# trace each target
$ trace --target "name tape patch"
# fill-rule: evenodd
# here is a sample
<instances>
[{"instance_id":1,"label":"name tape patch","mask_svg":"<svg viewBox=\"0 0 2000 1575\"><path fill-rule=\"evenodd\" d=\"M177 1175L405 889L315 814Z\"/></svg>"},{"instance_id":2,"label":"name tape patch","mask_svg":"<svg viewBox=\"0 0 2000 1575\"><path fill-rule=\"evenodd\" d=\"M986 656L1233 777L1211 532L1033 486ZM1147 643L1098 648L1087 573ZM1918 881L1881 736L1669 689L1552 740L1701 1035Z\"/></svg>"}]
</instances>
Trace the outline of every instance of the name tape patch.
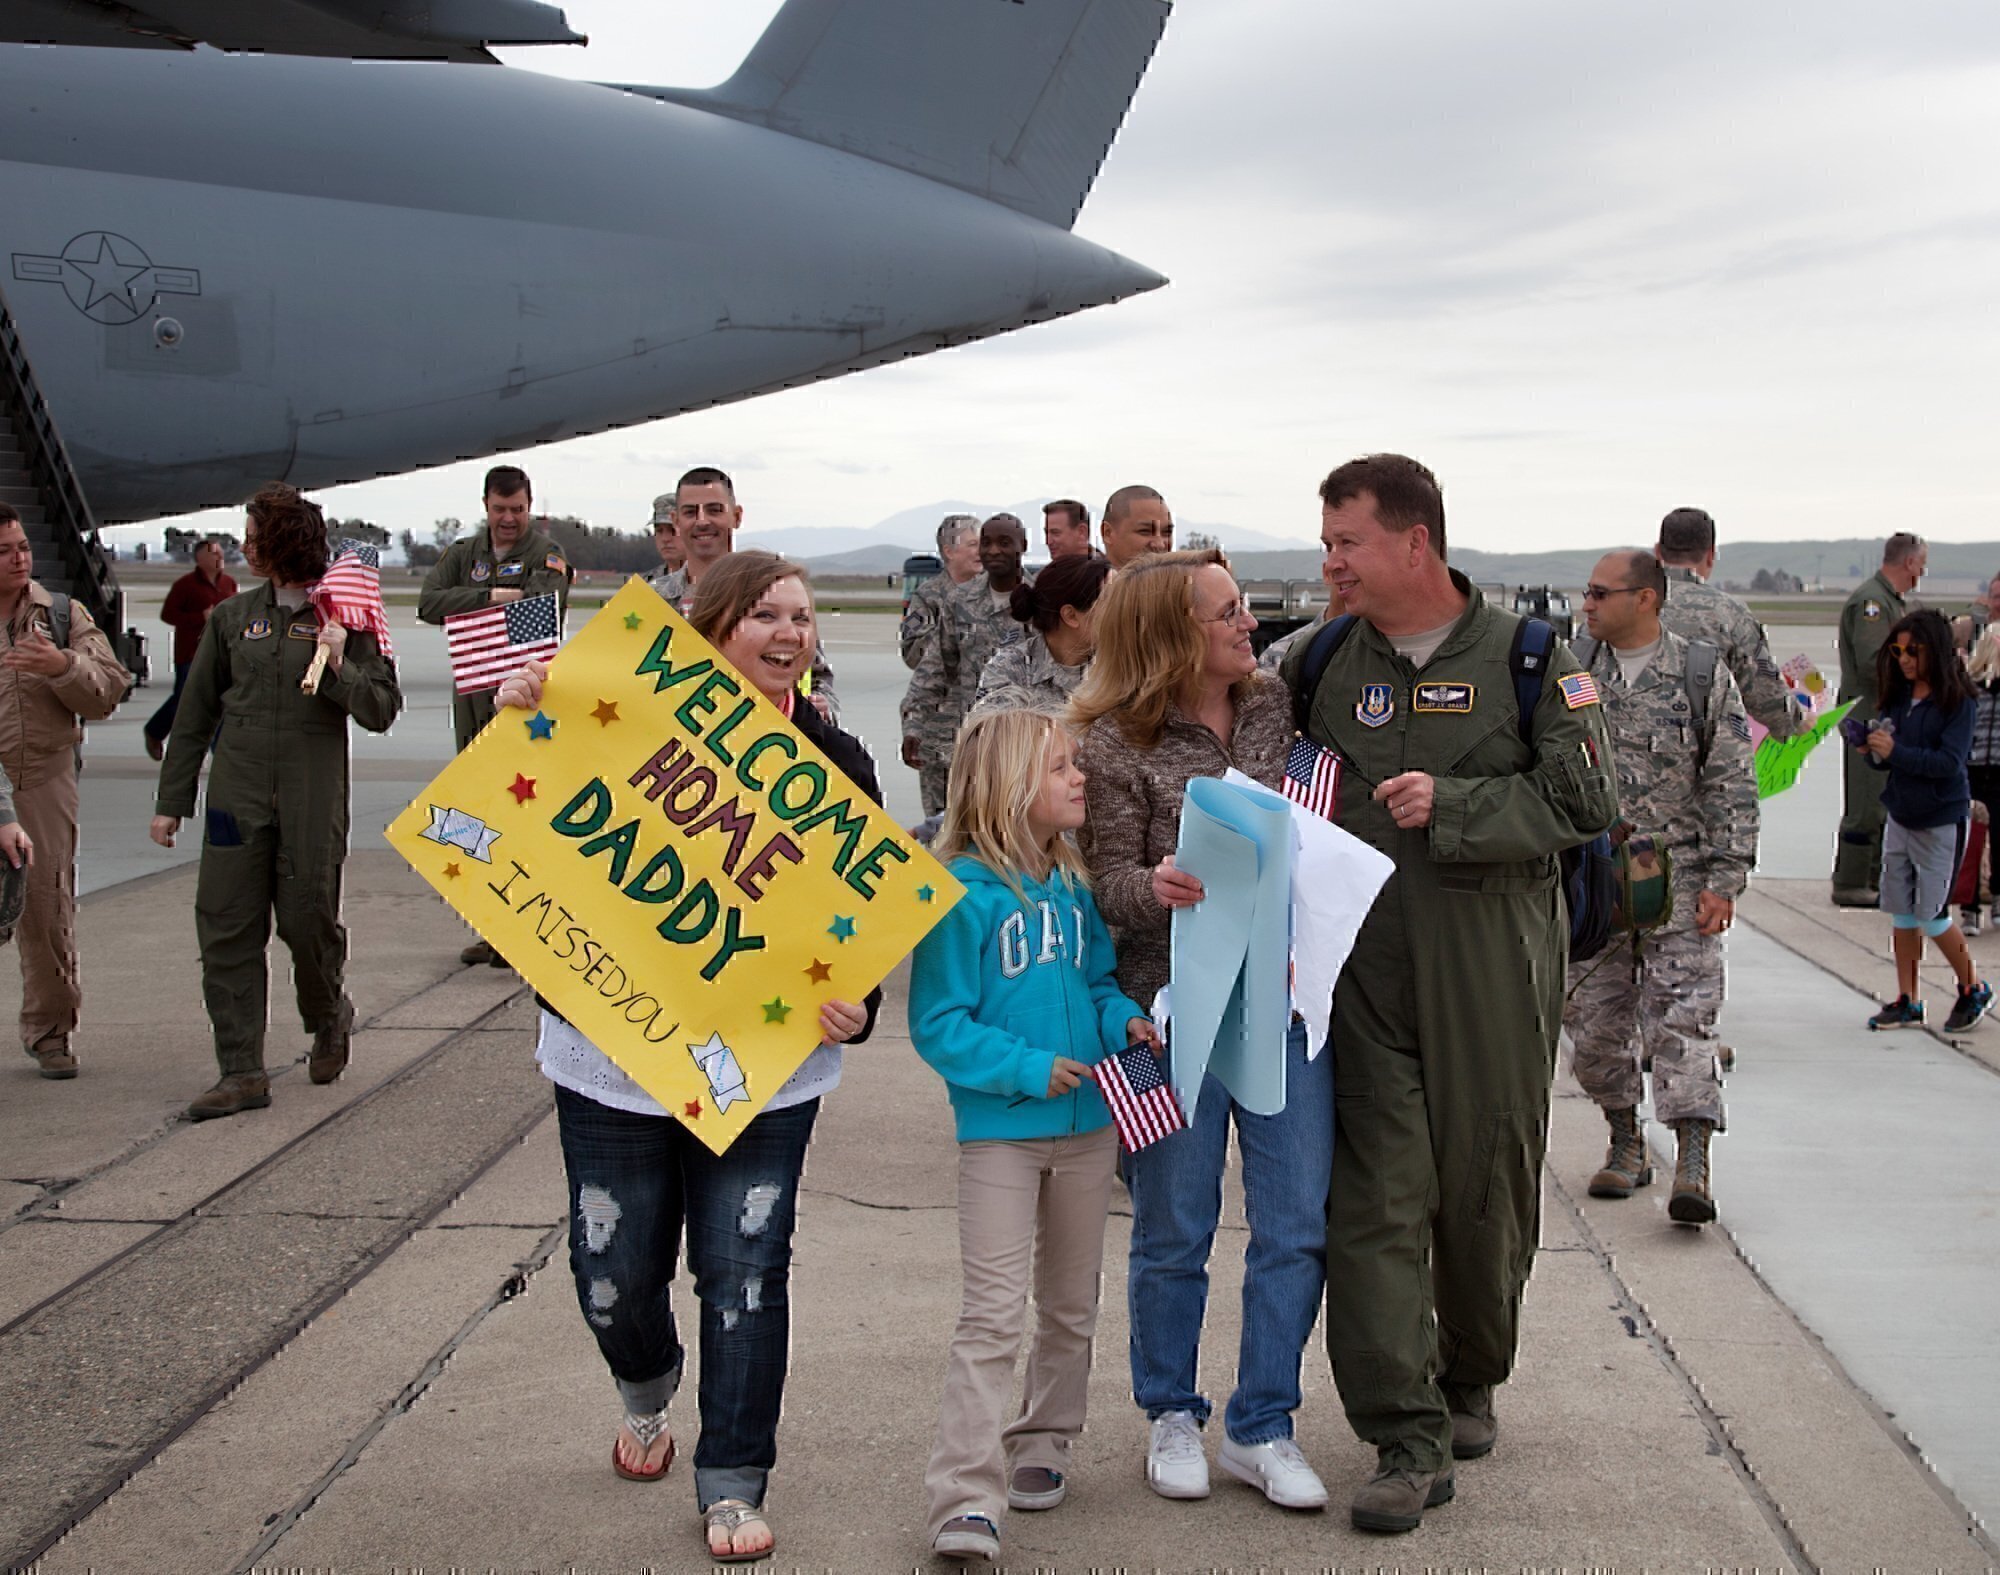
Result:
<instances>
[{"instance_id":1,"label":"name tape patch","mask_svg":"<svg viewBox=\"0 0 2000 1575\"><path fill-rule=\"evenodd\" d=\"M1460 683L1436 682L1418 684L1413 691L1412 710L1419 713L1470 713L1473 707L1476 690L1474 685Z\"/></svg>"}]
</instances>

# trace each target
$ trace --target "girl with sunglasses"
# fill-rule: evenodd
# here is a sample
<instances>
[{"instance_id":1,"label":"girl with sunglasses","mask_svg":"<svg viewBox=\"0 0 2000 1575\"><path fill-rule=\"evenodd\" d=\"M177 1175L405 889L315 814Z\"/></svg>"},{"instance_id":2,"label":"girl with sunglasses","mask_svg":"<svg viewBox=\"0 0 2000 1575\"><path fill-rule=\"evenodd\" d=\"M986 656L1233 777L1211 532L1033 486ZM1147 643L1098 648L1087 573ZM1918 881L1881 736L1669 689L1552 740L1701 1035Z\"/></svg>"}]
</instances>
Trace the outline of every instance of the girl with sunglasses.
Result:
<instances>
[{"instance_id":1,"label":"girl with sunglasses","mask_svg":"<svg viewBox=\"0 0 2000 1575\"><path fill-rule=\"evenodd\" d=\"M1970 794L1967 765L1976 711L1973 685L1955 651L1949 625L1936 610L1920 609L1897 621L1878 655L1877 685L1885 706L1858 745L1870 765L1889 774L1883 797L1886 812L1880 902L1891 912L1899 997L1868 1020L1871 1030L1922 1026L1926 1012L1917 992L1924 937L1931 937L1957 977L1958 998L1944 1025L1947 1032L1961 1032L1976 1026L1991 1003L1993 990L1976 975L1963 934L1951 917L1949 896L1966 847Z\"/></svg>"}]
</instances>

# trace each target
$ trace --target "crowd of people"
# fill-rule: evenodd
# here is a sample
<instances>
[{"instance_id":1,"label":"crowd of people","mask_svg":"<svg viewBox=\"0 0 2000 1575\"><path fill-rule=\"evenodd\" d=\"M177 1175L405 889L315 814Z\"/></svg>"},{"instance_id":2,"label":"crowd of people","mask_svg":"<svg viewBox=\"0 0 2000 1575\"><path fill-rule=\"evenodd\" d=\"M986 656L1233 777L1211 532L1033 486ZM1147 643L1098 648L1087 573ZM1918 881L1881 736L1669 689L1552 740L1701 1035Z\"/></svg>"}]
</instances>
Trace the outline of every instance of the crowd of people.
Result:
<instances>
[{"instance_id":1,"label":"crowd of people","mask_svg":"<svg viewBox=\"0 0 2000 1575\"><path fill-rule=\"evenodd\" d=\"M1330 1495L1295 1438L1305 1346L1318 1317L1347 1422L1378 1456L1348 1510L1357 1528L1400 1533L1456 1493L1456 1465L1494 1450L1533 1256L1559 1026L1610 1133L1594 1196L1628 1198L1653 1181L1641 1107L1676 1133L1671 1218L1695 1226L1715 1219L1712 1137L1721 1130L1722 945L1753 862L1759 826L1750 719L1781 739L1812 725L1746 608L1713 586L1715 522L1699 509L1670 512L1654 545L1605 554L1582 592L1587 632L1568 644L1493 604L1447 560L1443 489L1415 459L1379 453L1334 468L1319 488L1327 614L1268 652L1223 553L1173 550L1173 514L1154 487L1113 492L1093 543L1089 508L1066 498L1043 511L1049 566L1030 576L1020 518L949 516L936 533L941 563L902 622L901 761L919 774L935 852L968 891L913 956L909 1038L945 1082L956 1125L963 1292L925 1485L929 1547L953 1559L998 1559L1004 1515L1061 1505L1084 1412L1107 1215L1121 1181L1133 1205L1128 1281L1131 1397L1148 1422L1145 1480L1166 1499L1208 1496L1210 1407L1199 1359L1232 1128L1247 1212L1240 1346L1214 1464L1288 1510L1319 1509ZM145 731L163 759L152 837L170 847L207 777L195 920L220 1079L188 1109L199 1120L266 1106L267 951L272 924L289 949L313 1082L341 1076L353 1028L338 896L348 834L348 723L381 732L403 706L396 670L371 634L329 622L310 595L328 565L325 519L295 489L274 484L248 504L243 594L202 557L169 597L177 625L174 692ZM714 1559L761 1558L776 1541L765 1507L789 1355L789 1281L799 1182L820 1104L877 1020L881 993L821 1004L821 1045L719 1156L545 1002L535 1056L556 1091L577 1302L621 1399L612 1469L635 1482L664 1479L676 1453L668 1412L686 1362L669 1291L683 1249L701 1316L695 1492ZM1188 783L1232 771L1276 788L1302 742L1339 757L1334 822L1393 863L1338 982L1324 1050L1293 1015L1279 1112L1253 1112L1209 1075L1187 1128L1122 1158L1097 1078L1105 1058L1142 1043L1171 1062L1152 1015L1171 970L1171 918L1206 892L1174 859ZM1890 909L1900 992L1870 1026L1922 1023L1916 968L1929 935L1958 975L1951 1031L1974 1026L1992 1001L1951 913L1975 797L2000 802L2000 634L1960 643L1940 614L1904 605L1924 567L1924 543L1899 534L1841 618L1842 698L1854 700L1834 900ZM31 874L22 925L24 1046L47 1077L75 1076L74 857L79 726L113 709L130 681L83 610L35 585L21 522L0 503L0 859ZM806 571L774 553L734 549L744 513L726 472L699 466L654 503L659 592L866 794L881 801L874 756L842 726ZM418 603L423 620L570 589L569 565L533 524L529 477L504 465L485 477L485 523L439 558ZM1605 835L1621 873L1614 945L1571 960L1561 855ZM532 664L453 710L460 750L503 708L538 706L544 669ZM1031 1298L1035 1317L1021 1409L1007 1414ZM483 940L463 960L505 965Z\"/></svg>"}]
</instances>

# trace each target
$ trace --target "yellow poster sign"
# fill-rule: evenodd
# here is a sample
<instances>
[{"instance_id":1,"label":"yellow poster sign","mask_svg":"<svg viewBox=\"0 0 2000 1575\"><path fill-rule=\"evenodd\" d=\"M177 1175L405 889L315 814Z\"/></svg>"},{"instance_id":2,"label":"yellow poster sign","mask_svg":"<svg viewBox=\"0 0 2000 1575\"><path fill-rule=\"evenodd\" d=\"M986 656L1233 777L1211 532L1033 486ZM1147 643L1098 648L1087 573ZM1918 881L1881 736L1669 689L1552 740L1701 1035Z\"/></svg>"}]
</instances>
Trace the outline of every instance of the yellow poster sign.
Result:
<instances>
[{"instance_id":1,"label":"yellow poster sign","mask_svg":"<svg viewBox=\"0 0 2000 1575\"><path fill-rule=\"evenodd\" d=\"M963 894L964 889L641 580L632 579L571 639L551 664L540 710L505 709L388 828L388 840L545 999L713 1150L721 1153L819 1042L818 1011L831 998L859 1003Z\"/></svg>"}]
</instances>

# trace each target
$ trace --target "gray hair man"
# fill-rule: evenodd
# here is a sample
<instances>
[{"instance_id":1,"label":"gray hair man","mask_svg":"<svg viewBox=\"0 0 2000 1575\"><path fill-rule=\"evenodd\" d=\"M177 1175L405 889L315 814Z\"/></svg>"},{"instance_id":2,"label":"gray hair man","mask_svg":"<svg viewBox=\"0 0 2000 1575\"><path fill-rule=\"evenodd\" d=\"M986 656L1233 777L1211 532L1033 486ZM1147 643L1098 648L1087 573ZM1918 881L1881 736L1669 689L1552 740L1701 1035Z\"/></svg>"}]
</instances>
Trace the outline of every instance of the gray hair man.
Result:
<instances>
[{"instance_id":1,"label":"gray hair man","mask_svg":"<svg viewBox=\"0 0 2000 1575\"><path fill-rule=\"evenodd\" d=\"M905 667L914 671L919 664L925 648L934 633L944 601L954 588L967 583L980 572L978 518L969 514L956 513L945 516L936 533L937 552L943 571L921 583L912 595L899 630L900 651Z\"/></svg>"}]
</instances>

